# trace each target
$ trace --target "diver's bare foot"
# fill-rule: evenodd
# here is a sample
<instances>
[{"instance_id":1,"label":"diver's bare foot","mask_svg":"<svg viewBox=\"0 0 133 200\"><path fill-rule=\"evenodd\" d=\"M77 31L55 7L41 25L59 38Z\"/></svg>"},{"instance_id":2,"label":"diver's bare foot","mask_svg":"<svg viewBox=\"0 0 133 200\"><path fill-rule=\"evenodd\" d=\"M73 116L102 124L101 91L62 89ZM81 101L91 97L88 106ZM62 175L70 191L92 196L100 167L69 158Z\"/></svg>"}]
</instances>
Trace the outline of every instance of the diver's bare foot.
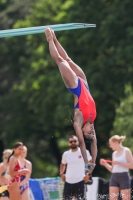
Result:
<instances>
[{"instance_id":1,"label":"diver's bare foot","mask_svg":"<svg viewBox=\"0 0 133 200\"><path fill-rule=\"evenodd\" d=\"M50 28L53 36L53 40L56 41L56 36L53 29L51 28Z\"/></svg>"},{"instance_id":2,"label":"diver's bare foot","mask_svg":"<svg viewBox=\"0 0 133 200\"><path fill-rule=\"evenodd\" d=\"M53 35L50 28L46 28L45 32L44 30L46 37L46 38L48 42L53 39Z\"/></svg>"}]
</instances>

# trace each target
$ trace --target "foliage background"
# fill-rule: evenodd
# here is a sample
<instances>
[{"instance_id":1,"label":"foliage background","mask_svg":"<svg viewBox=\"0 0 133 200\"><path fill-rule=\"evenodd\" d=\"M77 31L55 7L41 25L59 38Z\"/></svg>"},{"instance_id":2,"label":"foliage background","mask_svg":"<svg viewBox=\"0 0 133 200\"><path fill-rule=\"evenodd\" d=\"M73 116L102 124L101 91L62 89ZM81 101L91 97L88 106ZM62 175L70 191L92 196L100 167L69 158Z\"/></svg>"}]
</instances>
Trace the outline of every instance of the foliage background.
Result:
<instances>
[{"instance_id":1,"label":"foliage background","mask_svg":"<svg viewBox=\"0 0 133 200\"><path fill-rule=\"evenodd\" d=\"M133 107L133 94L132 90L133 84L133 61L132 57L133 51L133 46L132 42L133 36L133 2L129 0L114 0L110 1L106 0L85 1L79 0L60 0L56 1L52 0L47 1L43 0L38 1L28 0L19 1L15 0L0 0L0 29L3 30L17 28L67 23L95 23L98 27L88 29L74 30L57 32L57 37L70 56L84 71L87 77L90 87L93 98L94 97L97 107L97 118L95 124L98 142L98 151L97 164L95 169L93 175L109 179L110 173L99 165L99 158L111 158L111 151L108 146L108 139L112 134L126 135L128 139L123 143L133 150L132 144L133 128L133 117L132 113ZM0 154L6 148L11 148L16 141L22 141L28 148L28 159L32 161L33 165L33 170L32 177L47 177L58 176L58 172L62 153L69 148L67 146L67 141L70 135L74 133L73 128L70 122L70 113L73 113L73 97L67 90L62 81L57 67L49 55L48 45L44 34L37 34L17 37L5 38L0 38L0 138Z\"/></svg>"}]
</instances>

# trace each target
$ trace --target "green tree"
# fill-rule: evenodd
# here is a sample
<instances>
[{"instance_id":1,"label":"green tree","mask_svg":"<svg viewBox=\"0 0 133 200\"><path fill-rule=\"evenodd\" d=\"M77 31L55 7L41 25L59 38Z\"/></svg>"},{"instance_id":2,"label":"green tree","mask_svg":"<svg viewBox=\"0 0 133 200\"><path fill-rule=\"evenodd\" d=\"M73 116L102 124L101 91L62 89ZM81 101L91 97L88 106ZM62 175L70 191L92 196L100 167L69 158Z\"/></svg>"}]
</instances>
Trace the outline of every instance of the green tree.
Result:
<instances>
[{"instance_id":1,"label":"green tree","mask_svg":"<svg viewBox=\"0 0 133 200\"><path fill-rule=\"evenodd\" d=\"M110 157L110 152L108 149L108 140L112 129L115 116L115 110L116 106L124 96L124 86L130 80L132 87L133 83L132 75L133 71L132 51L133 49L132 38L133 34L132 21L133 12L132 11L133 2L128 0L120 1L121 0L105 1L83 1L79 0L75 1L61 1L56 2L52 0L48 1L44 0L36 1L32 4L25 4L26 0L20 3L12 0L12 6L6 1L1 1L0 27L2 29L26 27L76 22L92 23L96 23L97 28L57 32L57 36L71 58L84 70L87 77L92 95L96 101L97 109L97 117L95 125L98 141L98 154L97 165L93 175L106 177L105 171L99 167L99 157ZM44 34L39 34L35 35L30 35L26 36L1 39L0 58L0 83L0 109L1 113L0 118L1 122L0 131L1 135L0 138L4 143L5 147L10 146L17 140L21 140L28 146L29 152L29 158L33 163L34 168L33 173L33 177L54 176L58 174L58 169L62 153L67 147L67 138L73 132L73 128L69 121L70 113L73 113L73 99L71 94L66 90L59 73L57 67L50 57L47 43ZM12 17L8 14L10 9L16 8L16 6L20 6L17 11L18 15L13 12Z\"/></svg>"},{"instance_id":2,"label":"green tree","mask_svg":"<svg viewBox=\"0 0 133 200\"><path fill-rule=\"evenodd\" d=\"M133 153L133 145L132 147L133 141L133 137L132 139L133 131L133 116L132 112L133 108L133 90L131 84L127 84L125 87L125 96L122 100L121 98L120 104L116 109L116 116L113 124L113 128L111 132L111 135L117 134L120 135L125 135L127 139L124 141L124 145L130 148Z\"/></svg>"}]
</instances>

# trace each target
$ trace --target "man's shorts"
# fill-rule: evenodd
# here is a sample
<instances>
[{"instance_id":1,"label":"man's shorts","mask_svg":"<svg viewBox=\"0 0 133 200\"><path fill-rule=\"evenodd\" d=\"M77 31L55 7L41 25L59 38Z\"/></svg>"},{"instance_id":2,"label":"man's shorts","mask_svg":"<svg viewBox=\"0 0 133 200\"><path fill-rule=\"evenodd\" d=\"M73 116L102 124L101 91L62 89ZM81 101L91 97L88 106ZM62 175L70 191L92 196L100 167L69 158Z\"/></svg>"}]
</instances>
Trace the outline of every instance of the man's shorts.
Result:
<instances>
[{"instance_id":1,"label":"man's shorts","mask_svg":"<svg viewBox=\"0 0 133 200\"><path fill-rule=\"evenodd\" d=\"M76 183L72 184L65 182L63 194L63 200L72 200L72 197L76 197L77 200L86 200L86 184L85 186L84 181L83 181Z\"/></svg>"},{"instance_id":2,"label":"man's shorts","mask_svg":"<svg viewBox=\"0 0 133 200\"><path fill-rule=\"evenodd\" d=\"M109 184L110 188L111 186L114 187L119 187L120 189L121 190L126 189L130 189L131 187L131 183L130 178L128 172L124 172L122 173L112 173Z\"/></svg>"}]
</instances>

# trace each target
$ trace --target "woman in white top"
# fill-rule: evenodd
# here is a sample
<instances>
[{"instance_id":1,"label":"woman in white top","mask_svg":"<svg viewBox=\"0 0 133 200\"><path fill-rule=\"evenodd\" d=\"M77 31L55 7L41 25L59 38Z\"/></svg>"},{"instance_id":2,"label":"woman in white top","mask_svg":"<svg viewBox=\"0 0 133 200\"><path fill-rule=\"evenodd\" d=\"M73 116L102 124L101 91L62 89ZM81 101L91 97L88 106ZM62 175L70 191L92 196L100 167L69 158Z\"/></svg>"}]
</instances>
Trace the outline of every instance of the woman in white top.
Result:
<instances>
[{"instance_id":1,"label":"woman in white top","mask_svg":"<svg viewBox=\"0 0 133 200\"><path fill-rule=\"evenodd\" d=\"M131 186L130 181L129 173L129 169L133 169L133 157L131 152L129 148L122 146L122 142L125 140L125 136L121 136L115 135L109 139L109 147L114 151L112 155L112 165L108 164L105 159L100 159L100 164L107 168L107 170L111 172L112 173L109 184L109 194L110 200L117 200L119 195L121 195L122 199L123 200L130 200Z\"/></svg>"}]
</instances>

